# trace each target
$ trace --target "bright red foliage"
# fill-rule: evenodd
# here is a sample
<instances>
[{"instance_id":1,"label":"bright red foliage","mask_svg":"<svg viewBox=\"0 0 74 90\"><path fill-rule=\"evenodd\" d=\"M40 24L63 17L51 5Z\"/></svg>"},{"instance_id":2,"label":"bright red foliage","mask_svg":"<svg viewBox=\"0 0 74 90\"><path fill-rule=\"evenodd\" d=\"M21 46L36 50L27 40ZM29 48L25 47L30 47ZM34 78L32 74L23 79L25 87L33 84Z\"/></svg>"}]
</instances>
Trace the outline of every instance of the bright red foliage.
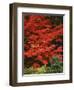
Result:
<instances>
[{"instance_id":1,"label":"bright red foliage","mask_svg":"<svg viewBox=\"0 0 74 90\"><path fill-rule=\"evenodd\" d=\"M27 15L27 17L25 17L24 22L24 29L25 43L24 45L25 49L24 56L27 58L32 58L34 61L33 63L32 63L34 67L39 67L40 65L35 62L35 61L39 61L43 64L48 64L49 61L51 61L52 57L57 56L59 59L59 61L63 61L62 58L63 60L63 55L60 53L63 53L63 45L61 43L63 42L63 38L60 37L63 36L63 27L62 23L58 25L57 24L54 28L54 25L52 23L50 17L49 19L44 16L40 15ZM34 57L36 58L33 58Z\"/></svg>"}]
</instances>

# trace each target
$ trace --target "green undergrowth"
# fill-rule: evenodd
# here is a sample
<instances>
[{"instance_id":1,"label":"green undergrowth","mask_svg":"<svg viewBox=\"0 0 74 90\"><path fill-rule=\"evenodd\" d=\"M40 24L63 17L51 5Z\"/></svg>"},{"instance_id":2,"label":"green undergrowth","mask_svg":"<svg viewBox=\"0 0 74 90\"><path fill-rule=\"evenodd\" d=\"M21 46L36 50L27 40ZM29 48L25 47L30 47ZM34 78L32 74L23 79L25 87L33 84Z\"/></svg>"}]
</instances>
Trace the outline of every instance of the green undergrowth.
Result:
<instances>
[{"instance_id":1,"label":"green undergrowth","mask_svg":"<svg viewBox=\"0 0 74 90\"><path fill-rule=\"evenodd\" d=\"M24 74L41 74L54 73L62 73L63 71L63 63L58 61L58 58L56 57L53 58L54 64L51 64L49 61L47 65L42 65L41 67L37 68L35 68L32 66L28 68L26 66L24 69Z\"/></svg>"}]
</instances>

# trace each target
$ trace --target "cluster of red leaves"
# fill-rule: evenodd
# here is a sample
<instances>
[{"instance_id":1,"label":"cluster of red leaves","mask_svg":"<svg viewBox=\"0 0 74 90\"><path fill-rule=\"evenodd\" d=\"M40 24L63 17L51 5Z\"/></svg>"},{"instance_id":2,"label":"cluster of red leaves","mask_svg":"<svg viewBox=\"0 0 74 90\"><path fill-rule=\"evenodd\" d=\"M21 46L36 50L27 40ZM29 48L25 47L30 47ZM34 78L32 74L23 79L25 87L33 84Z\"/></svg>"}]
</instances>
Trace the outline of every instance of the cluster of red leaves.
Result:
<instances>
[{"instance_id":1,"label":"cluster of red leaves","mask_svg":"<svg viewBox=\"0 0 74 90\"><path fill-rule=\"evenodd\" d=\"M63 53L62 55L63 51L63 47L60 43L64 42L63 41L63 38L60 37L63 36L63 27L62 23L58 25L57 24L54 28L54 25L52 23L50 17L49 19L42 15L28 15L24 17L24 39L25 37L24 44L24 49L25 49L24 53L24 57L26 58L25 60L27 60L26 62L27 62L29 61L26 59L30 58L32 58L33 62L32 64L35 68L35 66L37 67L41 66L39 64L34 61L39 61L43 64L48 64L49 60L50 60L51 63L53 63L52 59L55 55L56 56L60 59L58 60L61 61L63 60Z\"/></svg>"}]
</instances>

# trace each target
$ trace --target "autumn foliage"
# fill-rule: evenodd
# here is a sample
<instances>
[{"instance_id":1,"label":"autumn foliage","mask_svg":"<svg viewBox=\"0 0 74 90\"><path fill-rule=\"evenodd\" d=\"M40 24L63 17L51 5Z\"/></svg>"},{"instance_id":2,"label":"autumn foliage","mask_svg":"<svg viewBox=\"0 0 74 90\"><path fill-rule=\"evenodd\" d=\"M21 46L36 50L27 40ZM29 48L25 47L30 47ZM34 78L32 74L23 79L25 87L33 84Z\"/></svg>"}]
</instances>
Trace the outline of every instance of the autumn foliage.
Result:
<instances>
[{"instance_id":1,"label":"autumn foliage","mask_svg":"<svg viewBox=\"0 0 74 90\"><path fill-rule=\"evenodd\" d=\"M60 63L64 62L63 61L63 17L61 16L52 16L48 15L50 16L42 15L28 15L24 16L24 67L28 68L32 67L35 68L39 68L43 66L44 65L48 66L47 67L56 63L56 61Z\"/></svg>"}]
</instances>

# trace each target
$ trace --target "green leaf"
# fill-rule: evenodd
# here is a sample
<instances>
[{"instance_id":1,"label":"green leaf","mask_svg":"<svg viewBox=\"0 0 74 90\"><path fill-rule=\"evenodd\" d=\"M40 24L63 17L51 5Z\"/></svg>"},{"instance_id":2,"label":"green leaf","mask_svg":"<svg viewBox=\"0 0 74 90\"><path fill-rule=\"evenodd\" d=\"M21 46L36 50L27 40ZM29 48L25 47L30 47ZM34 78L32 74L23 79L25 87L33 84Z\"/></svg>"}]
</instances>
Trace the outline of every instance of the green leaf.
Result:
<instances>
[{"instance_id":1,"label":"green leaf","mask_svg":"<svg viewBox=\"0 0 74 90\"><path fill-rule=\"evenodd\" d=\"M52 58L55 63L58 64L59 64L59 63L58 59L59 61L58 57L55 56Z\"/></svg>"}]
</instances>

